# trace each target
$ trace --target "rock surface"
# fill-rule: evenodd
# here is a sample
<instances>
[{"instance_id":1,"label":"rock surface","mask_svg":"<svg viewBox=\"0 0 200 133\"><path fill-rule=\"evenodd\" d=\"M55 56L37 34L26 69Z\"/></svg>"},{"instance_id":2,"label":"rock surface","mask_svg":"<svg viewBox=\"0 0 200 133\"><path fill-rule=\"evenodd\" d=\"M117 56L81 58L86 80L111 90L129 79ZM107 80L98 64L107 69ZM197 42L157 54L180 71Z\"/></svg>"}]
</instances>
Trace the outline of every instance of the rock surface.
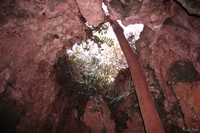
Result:
<instances>
[{"instance_id":1,"label":"rock surface","mask_svg":"<svg viewBox=\"0 0 200 133\"><path fill-rule=\"evenodd\" d=\"M124 69L120 70L115 80L115 88L116 88L119 95L119 96L110 106L112 113L112 115L115 121L116 125L115 125L118 132L127 133L145 133L145 131L138 103L137 98L131 76L129 69L127 68L128 69Z\"/></svg>"},{"instance_id":2,"label":"rock surface","mask_svg":"<svg viewBox=\"0 0 200 133\"><path fill-rule=\"evenodd\" d=\"M89 100L88 102L85 109L85 113L83 114L82 118L81 118L86 125L91 128L91 132L98 133L106 132L111 133L115 132L114 131L114 127L115 127L114 121L110 119L110 115L111 113L109 108L106 103L107 102L104 102L101 96L94 96L94 98ZM99 100L102 99L102 101Z\"/></svg>"},{"instance_id":3,"label":"rock surface","mask_svg":"<svg viewBox=\"0 0 200 133\"><path fill-rule=\"evenodd\" d=\"M183 128L185 123L188 129L199 129L199 103L194 102L200 99L193 95L193 93L199 93L198 87L200 83L199 72L200 65L198 62L199 33L200 29L198 24L200 20L199 18L193 16L189 16L185 11L179 4L172 2L166 4L170 5L169 11L171 15L171 17L166 18L163 23L159 30L155 30L152 28L145 27L140 39L137 41L136 46L139 53L141 65L149 67L144 68L146 72L146 77L148 74L149 68L155 70L155 75L154 79L159 80L159 85L162 89L164 97L163 102L166 111L169 113L172 111L178 116L170 119L176 123L177 123L180 128ZM157 89L151 78L146 78L149 83L149 88ZM184 116L181 115L183 112ZM169 117L174 115L171 114ZM178 106L174 104L178 104Z\"/></svg>"},{"instance_id":4,"label":"rock surface","mask_svg":"<svg viewBox=\"0 0 200 133\"><path fill-rule=\"evenodd\" d=\"M101 6L102 6L102 0L76 0L77 3L79 8L80 12L87 21L89 25L91 25L95 27L97 27L100 23L104 22L104 12Z\"/></svg>"},{"instance_id":5,"label":"rock surface","mask_svg":"<svg viewBox=\"0 0 200 133\"><path fill-rule=\"evenodd\" d=\"M200 11L198 7L200 6L200 1L198 0L192 0L194 1L186 0L177 0L179 3L180 1L180 3L189 13L193 15L197 15L200 16Z\"/></svg>"},{"instance_id":6,"label":"rock surface","mask_svg":"<svg viewBox=\"0 0 200 133\"><path fill-rule=\"evenodd\" d=\"M67 132L71 133L108 132L112 133L118 131L123 133L144 132L144 128L128 69L121 70L115 82L119 96L112 102L108 101L100 95L88 100L86 96L80 94L76 91L75 76L78 77L75 66L70 66L68 59L64 55L67 49L70 49L75 43L79 43L87 36L85 24L86 20L91 25L96 26L104 21L104 14L102 9L100 0L83 1L79 0L2 0L0 3L0 61L0 132L40 133L47 132L58 133ZM200 79L199 75L200 69L200 19L196 15L200 14L198 6L198 1L180 0L175 1L153 0L104 0L109 8L110 17L113 19L121 19L124 25L139 23L143 23L145 27L139 39L136 43L138 56L146 78L148 85L166 132L183 132L194 129L196 133L200 128L200 105L199 101L200 89ZM188 15L187 11L192 15Z\"/></svg>"},{"instance_id":7,"label":"rock surface","mask_svg":"<svg viewBox=\"0 0 200 133\"><path fill-rule=\"evenodd\" d=\"M55 83L50 74L55 63L59 56L64 54L66 49L71 48L75 42L81 42L80 38L84 36L84 25L78 15L73 15L79 13L76 3L73 0L69 1L54 1L36 0L28 1L20 0L18 1L1 1L0 4L1 15L0 40L0 54L1 58L0 63L0 85L1 99L3 99L7 96L6 100L9 104L11 101L15 102L10 105L13 109L17 106L25 106L26 110L19 108L18 113L22 113L17 117L13 126L17 126L16 128L18 132L42 132L42 127L44 122L51 110L52 105L55 101L56 96ZM5 126L1 126L1 131L6 132ZM4 121L0 121L1 125L3 125Z\"/></svg>"}]
</instances>

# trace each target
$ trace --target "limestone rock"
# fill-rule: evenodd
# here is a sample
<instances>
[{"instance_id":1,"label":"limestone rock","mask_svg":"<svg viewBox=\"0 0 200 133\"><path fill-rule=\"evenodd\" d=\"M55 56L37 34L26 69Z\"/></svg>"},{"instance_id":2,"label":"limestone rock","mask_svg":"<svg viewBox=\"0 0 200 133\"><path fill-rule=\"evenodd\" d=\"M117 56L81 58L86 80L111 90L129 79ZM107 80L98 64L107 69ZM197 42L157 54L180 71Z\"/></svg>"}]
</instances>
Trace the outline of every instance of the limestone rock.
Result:
<instances>
[{"instance_id":1,"label":"limestone rock","mask_svg":"<svg viewBox=\"0 0 200 133\"><path fill-rule=\"evenodd\" d=\"M187 13L179 4L174 2L169 4L168 10L172 17L169 17L165 19L159 30L155 30L152 28L145 27L142 34L140 39L136 43L137 50L140 54L140 62L144 69L145 74L149 83L149 88L154 87L152 88L160 90L160 94L164 94L163 101L164 105L159 103L160 108L163 106L168 112L172 112L176 114L176 118L169 118L173 115L168 116L169 120L164 125L170 121L174 121L177 125L177 132L181 131L185 123L189 129L199 129L198 118L200 114L198 110L199 104L194 102L199 99L193 95L193 91L194 92L198 93L198 89L191 89L194 88L198 88L199 80L200 65L198 62L198 57L199 37L200 26L196 23L199 23L200 19L198 17L190 16ZM158 94L152 93L154 97L155 101L157 99L161 100L161 95L155 96ZM150 73L151 70L154 71L155 75ZM160 84L156 83L158 78ZM190 113L195 111L195 114ZM180 114L183 113L185 117ZM165 128L166 131L170 129ZM153 76L154 75L154 78L149 78ZM149 52L147 54L147 48ZM158 102L154 103L158 104Z\"/></svg>"},{"instance_id":2,"label":"limestone rock","mask_svg":"<svg viewBox=\"0 0 200 133\"><path fill-rule=\"evenodd\" d=\"M193 1L189 0L177 0L179 3L180 1L180 3L189 13L193 15L197 15L200 16L200 11L199 7L200 5L200 1L198 0L191 0Z\"/></svg>"},{"instance_id":3,"label":"limestone rock","mask_svg":"<svg viewBox=\"0 0 200 133\"><path fill-rule=\"evenodd\" d=\"M123 133L138 132L144 132L144 128L140 114L133 84L130 77L128 69L121 70L115 81L115 86L119 95L112 101L98 95L94 96L96 98L88 100L86 95L78 94L74 76L79 77L75 66L69 66L69 61L63 56L67 50L71 48L75 43L80 43L86 36L86 32L85 20L92 26L97 26L104 21L104 13L101 6L102 0L56 0L0 0L0 97L0 132L40 133L47 132L58 133L67 132L71 133L78 132L84 133L109 131L113 133L115 129L119 130ZM138 56L145 75L147 83L165 128L166 132L182 132L183 130L194 129L194 132L199 129L200 111L199 95L200 85L199 79L200 67L200 20L198 16L200 15L198 0L189 1L177 0L180 4L174 1L154 0L104 0L108 7L111 19L121 19L124 25L139 23L143 23L145 26L140 38L136 43ZM74 68L74 75L71 75L71 68ZM80 18L81 13L85 19Z\"/></svg>"},{"instance_id":4,"label":"limestone rock","mask_svg":"<svg viewBox=\"0 0 200 133\"><path fill-rule=\"evenodd\" d=\"M89 25L91 25L95 27L96 27L101 23L104 21L104 12L101 6L102 6L102 1L100 0L76 0L77 3L79 7L80 12L87 21Z\"/></svg>"}]
</instances>

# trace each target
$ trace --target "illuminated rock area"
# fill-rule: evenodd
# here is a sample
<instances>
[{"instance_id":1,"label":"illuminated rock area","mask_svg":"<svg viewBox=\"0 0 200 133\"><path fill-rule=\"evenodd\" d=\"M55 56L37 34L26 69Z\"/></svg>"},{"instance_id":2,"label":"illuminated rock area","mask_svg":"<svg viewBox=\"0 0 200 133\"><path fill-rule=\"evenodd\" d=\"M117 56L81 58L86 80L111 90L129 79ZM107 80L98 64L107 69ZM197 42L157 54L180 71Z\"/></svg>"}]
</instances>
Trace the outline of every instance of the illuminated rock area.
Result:
<instances>
[{"instance_id":1,"label":"illuminated rock area","mask_svg":"<svg viewBox=\"0 0 200 133\"><path fill-rule=\"evenodd\" d=\"M121 70L115 80L116 93L120 94L112 101L101 95L97 95L89 97L77 89L76 78L80 76L77 72L76 67L70 62L65 54L66 50L70 49L75 43L79 43L89 36L84 23L87 21L90 25L96 26L104 21L104 16L100 0L88 2L89 1L73 0L2 0L0 3L0 72L0 132L5 133L17 132L22 133L91 133L111 133L115 132L130 133L141 133L145 132L145 128L143 124L134 89L128 68ZM108 7L110 16L113 20L120 19L124 25L139 23L144 23L144 29L139 39L136 43L137 53L139 60L146 78L147 83L166 133L176 133L189 131L196 132L200 132L200 97L200 78L199 74L200 70L200 33L199 2L196 0L192 1L186 0L185 2L181 0L174 1L170 0L105 0L104 2Z\"/></svg>"},{"instance_id":2,"label":"illuminated rock area","mask_svg":"<svg viewBox=\"0 0 200 133\"><path fill-rule=\"evenodd\" d=\"M200 65L198 60L199 56L199 37L200 29L199 25L200 19L194 16L190 16L184 11L180 5L176 3L171 2L165 4L171 5L169 9L171 16L165 19L162 26L158 31L145 27L140 39L138 41L136 46L138 50L140 58L141 63L144 67L145 75L146 75L150 90L152 89L154 92L155 101L157 100L161 100L164 107L165 112L160 112L161 115L165 114L164 119L169 118L168 121L175 123L181 128L185 126L189 129L200 129L199 123L200 119L200 115L199 100L197 96L199 93L200 76L199 78ZM153 78L149 70L154 71L155 77ZM162 88L161 89L158 94L156 94L158 88ZM175 117L171 114L175 114L178 116ZM156 79L158 84L154 84ZM156 96L163 94L163 96ZM162 97L162 101L160 98Z\"/></svg>"}]
</instances>

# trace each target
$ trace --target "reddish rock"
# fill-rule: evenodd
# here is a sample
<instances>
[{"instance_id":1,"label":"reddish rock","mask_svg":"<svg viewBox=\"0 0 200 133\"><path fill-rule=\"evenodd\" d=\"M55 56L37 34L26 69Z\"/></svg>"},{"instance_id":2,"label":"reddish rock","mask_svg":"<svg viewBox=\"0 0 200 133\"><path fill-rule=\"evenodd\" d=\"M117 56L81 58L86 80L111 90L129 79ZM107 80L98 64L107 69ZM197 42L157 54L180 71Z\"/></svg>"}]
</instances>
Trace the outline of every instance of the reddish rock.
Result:
<instances>
[{"instance_id":1,"label":"reddish rock","mask_svg":"<svg viewBox=\"0 0 200 133\"><path fill-rule=\"evenodd\" d=\"M196 91L198 93L198 88L193 85L198 86L199 82L199 69L200 67L198 61L197 63L198 58L199 36L200 27L195 24L200 21L199 17L189 16L185 10L177 3L171 2L170 7L168 7L171 17L166 18L161 26L157 31L152 28L145 27L142 34L140 39L136 42L137 51L139 52L140 62L144 67L144 71L150 88L158 88L157 84L161 89L159 94L153 94L156 103L156 97L162 97L162 92L164 96L163 103L165 107L165 111L169 112L174 112L176 115L176 117L170 119L179 126L180 129L184 127L184 123L188 129L196 128L195 129L199 128L199 119L197 118L199 114L198 108L198 104L193 101L197 100L196 96L192 95L192 91ZM151 68L155 72L155 76L152 81L150 77L150 72ZM158 112L163 105L160 103L160 107L157 107ZM155 80L159 80L157 83L155 87ZM191 89L191 86L197 88L197 89ZM182 112L185 115L181 115ZM174 115L172 113L170 117ZM160 114L162 118L162 114L160 113Z\"/></svg>"},{"instance_id":2,"label":"reddish rock","mask_svg":"<svg viewBox=\"0 0 200 133\"><path fill-rule=\"evenodd\" d=\"M142 120L141 114L138 103L137 98L131 76L129 69L127 68L128 69L124 69L120 70L115 80L115 87L117 90L119 96L111 103L110 108L112 112L112 116L115 121L115 131L116 131L124 133L141 133L145 132L144 130L144 126Z\"/></svg>"},{"instance_id":3,"label":"reddish rock","mask_svg":"<svg viewBox=\"0 0 200 133\"><path fill-rule=\"evenodd\" d=\"M85 133L107 131L113 132L117 129L125 133L140 132L144 132L144 129L137 102L128 70L122 70L118 76L115 83L118 87L117 89L119 96L112 103L104 97L104 104L96 104L93 99L89 101L86 97L75 92L76 88L75 79L66 73L69 68L64 67L67 63L60 67L56 67L64 53L74 45L74 43L79 43L89 35L86 31L84 22L88 21L90 25L96 26L100 23L104 21L104 15L101 6L101 1L92 1L90 4L88 1L72 0L63 1L43 0L4 0L0 2L0 74L0 132L11 132L30 133L35 132L39 133L46 132L58 133L67 132L71 133L78 132ZM140 38L136 43L138 55L149 88L166 131L167 132L184 132L190 129L200 129L199 124L200 117L199 90L200 54L199 49L200 19L196 15L199 15L199 6L194 7L196 1L186 1L178 0L180 4L173 1L153 0L140 0L136 1L116 0L105 0L106 4L109 6L110 16L113 19L121 19L124 25L139 23L143 23L145 26ZM74 75L79 76L75 70ZM195 15L188 15L187 11L191 14Z\"/></svg>"},{"instance_id":4,"label":"reddish rock","mask_svg":"<svg viewBox=\"0 0 200 133\"><path fill-rule=\"evenodd\" d=\"M189 13L193 15L197 15L200 16L200 11L198 7L199 7L200 3L198 0L188 1L190 0L178 0L176 1L180 2L181 5L185 8L186 8L186 9Z\"/></svg>"},{"instance_id":5,"label":"reddish rock","mask_svg":"<svg viewBox=\"0 0 200 133\"><path fill-rule=\"evenodd\" d=\"M199 97L196 96L199 95L199 86L200 82L193 82L191 83L177 83L174 87L174 91L178 100L179 100L180 105L182 110L184 114L184 121L188 129L199 129L200 127L198 123L200 123L200 109L199 111L200 103L197 101L199 101Z\"/></svg>"},{"instance_id":6,"label":"reddish rock","mask_svg":"<svg viewBox=\"0 0 200 133\"><path fill-rule=\"evenodd\" d=\"M6 98L9 101L14 101L18 104L20 98L24 100L24 103L19 103L20 106L26 106L26 110L20 113L15 124L18 123L16 126L18 132L42 132L42 127L45 120L51 111L54 102L56 98L55 82L51 75L52 67L58 58L59 53L65 53L62 49L70 48L72 43L81 41L75 37L78 36L84 36L83 30L85 25L81 21L78 15L73 15L78 13L78 9L76 3L73 1L61 2L45 1L14 1L10 2L1 1L1 11L0 15L3 21L1 21L0 50L0 54L1 58L0 63L0 69L1 77L0 84L1 100L5 94L10 93L11 97ZM3 127L0 127L2 131L7 130ZM55 35L56 34L60 37L55 39ZM24 104L29 102L29 106ZM4 123L2 120L0 124ZM16 106L11 104L10 106Z\"/></svg>"},{"instance_id":7,"label":"reddish rock","mask_svg":"<svg viewBox=\"0 0 200 133\"><path fill-rule=\"evenodd\" d=\"M101 23L104 21L104 12L101 6L102 6L102 0L89 0L91 1L85 0L76 0L77 3L79 8L80 12L87 21L89 25L91 25L95 27L96 27Z\"/></svg>"},{"instance_id":8,"label":"reddish rock","mask_svg":"<svg viewBox=\"0 0 200 133\"><path fill-rule=\"evenodd\" d=\"M122 2L115 0L109 1L111 0L106 0L107 5L109 6L110 16L112 20L116 20L120 19L124 25L126 25L138 23L142 23L155 30L160 28L165 18L169 17L170 13L168 9L170 5L170 3L168 2L163 2L163 0L157 0L156 2L152 0L144 0L130 1L126 1Z\"/></svg>"},{"instance_id":9,"label":"reddish rock","mask_svg":"<svg viewBox=\"0 0 200 133\"><path fill-rule=\"evenodd\" d=\"M108 133L112 133L114 132L114 128L115 126L114 121L110 119L110 115L111 113L109 107L108 107L106 102L103 101L102 96L95 96L89 101L88 102L86 106L85 111L81 119L87 126L91 128L91 132L98 133L106 132Z\"/></svg>"}]
</instances>

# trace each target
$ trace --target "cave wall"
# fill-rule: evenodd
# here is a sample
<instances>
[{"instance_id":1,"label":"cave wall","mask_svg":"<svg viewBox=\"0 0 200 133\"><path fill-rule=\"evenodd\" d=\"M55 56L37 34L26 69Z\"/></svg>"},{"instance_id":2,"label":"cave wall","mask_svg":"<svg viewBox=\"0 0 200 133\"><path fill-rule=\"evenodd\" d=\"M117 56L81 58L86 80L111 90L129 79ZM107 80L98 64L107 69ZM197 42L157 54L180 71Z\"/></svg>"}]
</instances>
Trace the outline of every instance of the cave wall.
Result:
<instances>
[{"instance_id":1,"label":"cave wall","mask_svg":"<svg viewBox=\"0 0 200 133\"><path fill-rule=\"evenodd\" d=\"M143 23L145 27L140 36L140 39L136 42L136 46L140 63L147 80L149 89L152 94L154 101L163 124L165 128L166 132L179 132L192 131L198 132L199 128L199 120L200 110L198 100L200 79L199 74L200 70L199 57L199 34L200 30L199 21L200 21L199 14L198 1L171 1L153 0L133 1L113 0L111 1L107 0L107 5L109 5L110 15L112 19L120 19L124 25L134 24L135 23Z\"/></svg>"},{"instance_id":2,"label":"cave wall","mask_svg":"<svg viewBox=\"0 0 200 133\"><path fill-rule=\"evenodd\" d=\"M53 103L55 102L56 97L55 82L51 74L54 65L58 58L64 54L66 50L72 47L76 41L76 43L80 42L84 36L84 25L78 14L79 14L77 3L73 0L62 1L46 0L4 0L0 2L0 34L0 58L0 95L2 103L1 108L1 132L10 132L7 130L15 130L15 126L18 132L42 132L44 122L51 111ZM9 111L12 114L18 114L13 116L5 115L9 118L4 118L4 114ZM8 121L6 125L6 121Z\"/></svg>"},{"instance_id":3,"label":"cave wall","mask_svg":"<svg viewBox=\"0 0 200 133\"><path fill-rule=\"evenodd\" d=\"M68 66L68 60L63 56L66 50L71 48L75 43L79 43L88 36L85 31L85 18L90 25L96 26L104 20L104 14L101 8L101 1L61 0L1 0L0 5L0 77L0 132L68 132L103 132L108 131L112 132L117 129L121 132L144 132L144 129L139 112L135 94L131 93L130 77L125 80L123 76L118 75L115 82L118 86L118 93L125 97L114 105L104 101L104 104L97 104L94 99L88 99L74 91L76 86L74 82L74 77L68 73L70 69L75 67ZM136 44L139 60L147 80L149 88L166 131L167 132L185 132L183 129L198 131L200 118L200 105L199 101L200 87L199 75L200 69L200 24L198 1L183 1L179 0L175 1L151 0L103 0L108 6L111 19L120 19L124 25L139 23L143 23L145 27L139 39ZM127 70L123 70L119 73L125 73L128 77ZM126 119L121 123L117 124L120 119ZM99 95L95 99L101 99ZM112 119L108 118L113 115ZM134 121L130 120L134 117Z\"/></svg>"},{"instance_id":4,"label":"cave wall","mask_svg":"<svg viewBox=\"0 0 200 133\"><path fill-rule=\"evenodd\" d=\"M199 96L199 83L200 85L199 71L200 65L198 61L199 37L199 33L200 29L199 24L200 19L198 17L190 15L177 3L173 2L165 3L171 6L169 8L170 16L165 19L161 27L157 30L153 30L152 28L146 27L143 32L140 39L136 44L139 53L141 64L144 66L149 66L154 69L156 77L159 81L159 84L162 89L165 99L163 102L165 109L169 112L174 109L173 106L177 101L180 106L180 110L183 114L182 119L180 115L174 120L181 127L186 127L191 130L191 129L198 130L199 128L199 119L200 111L197 94ZM153 83L148 77L147 79L149 83L149 88L154 89ZM154 40L150 40L150 38Z\"/></svg>"}]
</instances>

